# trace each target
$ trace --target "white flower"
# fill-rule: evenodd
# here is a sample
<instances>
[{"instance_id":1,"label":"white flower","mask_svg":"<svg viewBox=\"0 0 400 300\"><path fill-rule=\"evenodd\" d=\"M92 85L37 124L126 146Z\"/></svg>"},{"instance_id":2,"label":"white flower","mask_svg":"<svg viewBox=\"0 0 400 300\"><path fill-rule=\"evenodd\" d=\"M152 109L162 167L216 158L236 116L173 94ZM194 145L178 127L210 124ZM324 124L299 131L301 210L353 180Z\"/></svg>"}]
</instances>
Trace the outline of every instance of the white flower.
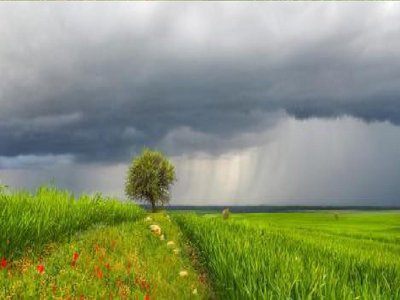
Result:
<instances>
[{"instance_id":1,"label":"white flower","mask_svg":"<svg viewBox=\"0 0 400 300\"><path fill-rule=\"evenodd\" d=\"M196 288L194 289L193 289L192 293L193 295L197 295L198 293Z\"/></svg>"},{"instance_id":2,"label":"white flower","mask_svg":"<svg viewBox=\"0 0 400 300\"><path fill-rule=\"evenodd\" d=\"M182 277L187 277L188 275L188 271L184 270L182 270L179 272L179 276Z\"/></svg>"},{"instance_id":3,"label":"white flower","mask_svg":"<svg viewBox=\"0 0 400 300\"><path fill-rule=\"evenodd\" d=\"M165 238L163 234L160 236L160 240L162 240L162 242Z\"/></svg>"},{"instance_id":4,"label":"white flower","mask_svg":"<svg viewBox=\"0 0 400 300\"><path fill-rule=\"evenodd\" d=\"M161 229L159 225L158 225L152 224L154 225L150 225L150 228L151 232L152 232L157 235L161 235Z\"/></svg>"},{"instance_id":5,"label":"white flower","mask_svg":"<svg viewBox=\"0 0 400 300\"><path fill-rule=\"evenodd\" d=\"M175 245L174 241L168 241L167 244L168 247L174 247Z\"/></svg>"}]
</instances>

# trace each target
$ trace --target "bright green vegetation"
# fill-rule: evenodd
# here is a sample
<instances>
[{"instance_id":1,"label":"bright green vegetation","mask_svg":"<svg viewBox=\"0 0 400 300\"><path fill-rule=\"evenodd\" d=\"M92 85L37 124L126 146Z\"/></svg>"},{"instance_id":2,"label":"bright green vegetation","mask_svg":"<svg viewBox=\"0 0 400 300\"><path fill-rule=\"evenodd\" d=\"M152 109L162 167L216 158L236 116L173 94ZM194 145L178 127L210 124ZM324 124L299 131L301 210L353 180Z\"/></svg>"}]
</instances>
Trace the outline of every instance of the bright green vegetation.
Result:
<instances>
[{"instance_id":1,"label":"bright green vegetation","mask_svg":"<svg viewBox=\"0 0 400 300\"><path fill-rule=\"evenodd\" d=\"M83 196L76 198L68 192L45 187L32 194L25 192L6 193L0 191L0 298L111 299L245 299L400 299L400 212L323 212L255 214L234 214L227 220L222 220L221 214L172 213L174 222L164 213L150 214L151 219L146 218L145 211L136 205L98 196ZM202 266L212 281L216 296L211 290L202 271ZM150 225L158 225L162 232L151 232Z\"/></svg>"},{"instance_id":2,"label":"bright green vegetation","mask_svg":"<svg viewBox=\"0 0 400 300\"><path fill-rule=\"evenodd\" d=\"M170 194L169 187L176 181L175 168L164 154L159 151L157 151L145 148L140 155L136 156L132 161L129 167L125 185L125 192L128 197L134 200L141 201L145 201L151 204L152 212L156 212L156 205L160 204L163 205L170 201Z\"/></svg>"},{"instance_id":3,"label":"bright green vegetation","mask_svg":"<svg viewBox=\"0 0 400 300\"><path fill-rule=\"evenodd\" d=\"M244 214L233 214L232 217L235 221L256 225L257 224L263 226L294 228L298 230L307 231L321 234L359 239L375 240L384 242L400 244L400 212L386 211L388 212L322 212L294 213L278 213L266 214L262 213Z\"/></svg>"},{"instance_id":4,"label":"bright green vegetation","mask_svg":"<svg viewBox=\"0 0 400 300\"><path fill-rule=\"evenodd\" d=\"M233 214L229 220L222 220L220 215L175 214L174 218L185 234L198 250L201 260L215 285L218 296L223 299L400 299L400 212L341 213L337 214L331 212L321 213Z\"/></svg>"},{"instance_id":5,"label":"bright green vegetation","mask_svg":"<svg viewBox=\"0 0 400 300\"><path fill-rule=\"evenodd\" d=\"M90 196L84 195L76 199L72 194L66 191L62 191L49 187L41 187L33 194L21 191L12 193L0 193L0 258L5 257L9 259L20 256L28 248L39 248L48 243L54 241L60 241L71 236L73 234L78 231L84 230L97 223L110 224L115 224L127 221L133 221L143 216L145 212L138 205L129 204L99 196Z\"/></svg>"},{"instance_id":6,"label":"bright green vegetation","mask_svg":"<svg viewBox=\"0 0 400 300\"><path fill-rule=\"evenodd\" d=\"M210 291L199 273L192 266L193 261L189 257L189 249L177 226L168 219L164 213L150 215L152 220L141 219L135 222L126 222L118 225L110 226L99 225L86 231L75 235L69 242L48 244L41 256L29 251L24 256L13 262L5 269L0 269L0 298L11 296L30 299L37 298L72 299L201 299L210 299ZM152 233L148 227L153 224L158 224L165 239L161 240L160 236ZM187 270L187 276L181 277L179 273L183 270ZM37 269L37 265L42 265L44 269L40 274ZM174 246L167 246L168 241L174 241ZM73 267L74 255L78 256Z\"/></svg>"}]
</instances>

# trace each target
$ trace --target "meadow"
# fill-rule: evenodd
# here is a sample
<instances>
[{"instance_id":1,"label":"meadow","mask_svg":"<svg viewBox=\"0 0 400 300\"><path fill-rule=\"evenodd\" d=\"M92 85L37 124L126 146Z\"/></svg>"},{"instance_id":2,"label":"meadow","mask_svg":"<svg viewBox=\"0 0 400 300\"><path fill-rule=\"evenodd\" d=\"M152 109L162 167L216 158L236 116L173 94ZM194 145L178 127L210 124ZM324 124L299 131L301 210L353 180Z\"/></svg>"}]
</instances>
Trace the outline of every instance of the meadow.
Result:
<instances>
[{"instance_id":1,"label":"meadow","mask_svg":"<svg viewBox=\"0 0 400 300\"><path fill-rule=\"evenodd\" d=\"M91 226L101 223L110 225L128 221L136 220L144 215L145 211L136 205L128 204L99 195L82 195L76 199L69 191L59 190L50 186L42 186L32 193L26 191L4 192L0 193L0 255L10 258L21 256L28 247L32 250L38 250L47 243L71 237L74 233L87 229Z\"/></svg>"},{"instance_id":2,"label":"meadow","mask_svg":"<svg viewBox=\"0 0 400 300\"><path fill-rule=\"evenodd\" d=\"M298 213L234 214L227 220L223 220L219 214L174 214L174 218L182 230L198 250L202 263L207 270L220 299L400 299L400 214L396 212L306 212Z\"/></svg>"},{"instance_id":3,"label":"meadow","mask_svg":"<svg viewBox=\"0 0 400 300\"><path fill-rule=\"evenodd\" d=\"M147 212L138 205L104 197L100 195L75 197L69 192L50 187L41 187L34 193L20 191L0 193L0 299L182 299L194 297L201 299L210 299L211 291L203 274L193 267L191 255L192 251L178 228L164 213L154 214L146 218ZM162 236L153 234L149 228L150 224L161 227Z\"/></svg>"},{"instance_id":4,"label":"meadow","mask_svg":"<svg viewBox=\"0 0 400 300\"><path fill-rule=\"evenodd\" d=\"M23 298L62 299L288 299L400 299L400 211L374 212L343 211L274 213L235 213L225 220L220 213L194 212L170 212L148 213L137 205L97 195L83 195L76 197L69 192L50 187L42 187L33 193L22 191L0 192L0 298L18 299ZM152 230L154 226L159 228L159 232Z\"/></svg>"}]
</instances>

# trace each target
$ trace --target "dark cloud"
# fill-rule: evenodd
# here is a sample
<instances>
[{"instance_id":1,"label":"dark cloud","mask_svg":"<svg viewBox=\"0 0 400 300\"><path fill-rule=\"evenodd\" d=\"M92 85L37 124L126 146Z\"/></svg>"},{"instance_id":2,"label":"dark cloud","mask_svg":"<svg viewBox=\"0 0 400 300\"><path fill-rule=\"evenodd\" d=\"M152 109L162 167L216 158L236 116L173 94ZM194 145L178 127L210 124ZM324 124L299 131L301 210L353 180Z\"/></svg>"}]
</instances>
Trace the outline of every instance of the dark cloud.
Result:
<instances>
[{"instance_id":1,"label":"dark cloud","mask_svg":"<svg viewBox=\"0 0 400 300\"><path fill-rule=\"evenodd\" d=\"M400 125L400 5L393 3L352 4L348 3L157 3L58 3L28 4L1 3L0 9L0 156L7 157L21 156L72 155L79 161L115 162L125 160L144 146L161 147L173 156L200 149L212 153L243 147L243 143L235 142L236 136L248 133L260 132L274 124L278 116L292 115L298 118L352 116L369 121L387 121ZM192 132L205 137L191 146L175 146L189 140Z\"/></svg>"}]
</instances>

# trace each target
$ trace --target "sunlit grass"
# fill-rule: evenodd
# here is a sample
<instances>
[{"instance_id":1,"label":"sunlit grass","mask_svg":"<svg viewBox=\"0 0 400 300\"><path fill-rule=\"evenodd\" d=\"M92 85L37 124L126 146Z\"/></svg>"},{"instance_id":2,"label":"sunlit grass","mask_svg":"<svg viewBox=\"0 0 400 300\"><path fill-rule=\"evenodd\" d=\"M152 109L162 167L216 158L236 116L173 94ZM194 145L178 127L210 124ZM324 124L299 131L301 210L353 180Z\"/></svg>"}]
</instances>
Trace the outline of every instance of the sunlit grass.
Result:
<instances>
[{"instance_id":1,"label":"sunlit grass","mask_svg":"<svg viewBox=\"0 0 400 300\"><path fill-rule=\"evenodd\" d=\"M391 227L399 226L399 214L378 216L382 220L386 219L391 221L383 222L379 231L379 222L375 222L377 215L370 214L371 230L368 234L368 215L364 215L361 221L351 221L351 215L341 216L337 219L331 214L312 216L293 214L260 214L256 217L251 215L239 214L228 220L222 220L221 216L210 215L200 216L192 214L176 214L174 218L199 251L204 265L208 270L221 299L307 299L311 298L344 299L400 299L400 246L397 240L397 234L384 233ZM359 226L362 222L366 228L364 230ZM343 218L346 225L340 223ZM352 237L353 228L356 233ZM374 231L378 238L374 239ZM325 227L321 224L326 223Z\"/></svg>"},{"instance_id":2,"label":"sunlit grass","mask_svg":"<svg viewBox=\"0 0 400 300\"><path fill-rule=\"evenodd\" d=\"M80 299L209 299L210 292L206 284L199 279L199 274L192 266L192 262L187 255L188 251L187 247L178 228L162 214L151 214L152 221L141 220L137 222L128 222L113 226L99 226L77 236L68 243L54 243L47 246L45 252L40 255L36 253L27 253L19 259L11 262L6 268L0 270L0 299L9 296L16 296L24 298L31 298ZM154 223L160 226L166 240L161 240L159 236L151 232L149 225ZM44 269L43 273L38 272L37 265L42 265ZM167 246L167 241L174 241L174 247ZM175 253L174 249L182 249L180 253ZM185 271L187 276L181 276L181 271Z\"/></svg>"},{"instance_id":3,"label":"sunlit grass","mask_svg":"<svg viewBox=\"0 0 400 300\"><path fill-rule=\"evenodd\" d=\"M144 215L144 211L138 205L123 203L117 200L110 199L97 195L93 196L83 195L76 199L69 191L63 191L50 187L41 187L34 194L20 191L12 193L0 193L0 258L6 258L10 259L17 257L30 248L39 248L48 243L54 241L60 241L71 236L75 233L86 229L95 224L101 223L106 224L115 224L126 221L133 221Z\"/></svg>"}]
</instances>

